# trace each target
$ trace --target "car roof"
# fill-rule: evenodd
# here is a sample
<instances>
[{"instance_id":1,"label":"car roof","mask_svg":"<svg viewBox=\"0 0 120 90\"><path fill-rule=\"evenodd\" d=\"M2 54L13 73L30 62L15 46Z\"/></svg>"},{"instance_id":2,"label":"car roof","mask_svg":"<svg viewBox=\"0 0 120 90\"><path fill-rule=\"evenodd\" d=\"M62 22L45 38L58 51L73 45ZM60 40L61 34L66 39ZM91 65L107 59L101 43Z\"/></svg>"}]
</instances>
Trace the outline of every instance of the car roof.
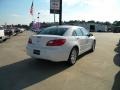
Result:
<instances>
[{"instance_id":1,"label":"car roof","mask_svg":"<svg viewBox=\"0 0 120 90\"><path fill-rule=\"evenodd\" d=\"M60 28L79 28L77 27L82 28L84 28L80 26L68 25L58 25L56 26L51 26L51 28L55 27Z\"/></svg>"},{"instance_id":2,"label":"car roof","mask_svg":"<svg viewBox=\"0 0 120 90\"><path fill-rule=\"evenodd\" d=\"M68 25L59 25L57 26L52 26L49 28L67 28L68 29L64 34L64 36L71 36L73 31L78 28L82 28L80 29L84 28L80 26Z\"/></svg>"}]
</instances>

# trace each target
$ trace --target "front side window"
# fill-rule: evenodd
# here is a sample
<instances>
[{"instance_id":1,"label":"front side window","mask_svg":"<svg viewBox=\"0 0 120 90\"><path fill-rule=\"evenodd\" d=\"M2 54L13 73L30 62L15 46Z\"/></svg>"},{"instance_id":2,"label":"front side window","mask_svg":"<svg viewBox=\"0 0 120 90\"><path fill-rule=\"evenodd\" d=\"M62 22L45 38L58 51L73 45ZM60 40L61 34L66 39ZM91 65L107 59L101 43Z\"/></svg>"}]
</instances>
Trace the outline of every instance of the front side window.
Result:
<instances>
[{"instance_id":1,"label":"front side window","mask_svg":"<svg viewBox=\"0 0 120 90\"><path fill-rule=\"evenodd\" d=\"M72 36L77 36L76 31L73 31Z\"/></svg>"},{"instance_id":2,"label":"front side window","mask_svg":"<svg viewBox=\"0 0 120 90\"><path fill-rule=\"evenodd\" d=\"M83 35L82 31L78 28L74 30L72 36L83 36Z\"/></svg>"},{"instance_id":3,"label":"front side window","mask_svg":"<svg viewBox=\"0 0 120 90\"><path fill-rule=\"evenodd\" d=\"M79 29L76 29L77 36L83 36L83 35L82 31L78 28Z\"/></svg>"},{"instance_id":4,"label":"front side window","mask_svg":"<svg viewBox=\"0 0 120 90\"><path fill-rule=\"evenodd\" d=\"M83 36L83 33L82 32L78 27L75 31L74 29L72 36Z\"/></svg>"},{"instance_id":5,"label":"front side window","mask_svg":"<svg viewBox=\"0 0 120 90\"><path fill-rule=\"evenodd\" d=\"M84 36L88 35L89 33L89 31L84 28L81 28L81 32L82 31Z\"/></svg>"}]
</instances>

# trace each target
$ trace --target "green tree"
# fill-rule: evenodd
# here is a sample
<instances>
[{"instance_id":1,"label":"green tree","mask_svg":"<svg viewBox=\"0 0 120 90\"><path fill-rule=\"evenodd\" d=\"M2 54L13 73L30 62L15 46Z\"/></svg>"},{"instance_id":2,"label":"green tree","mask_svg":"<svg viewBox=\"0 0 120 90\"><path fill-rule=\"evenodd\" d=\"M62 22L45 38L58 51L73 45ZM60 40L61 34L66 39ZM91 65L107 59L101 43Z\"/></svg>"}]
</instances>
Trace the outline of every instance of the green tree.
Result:
<instances>
[{"instance_id":1,"label":"green tree","mask_svg":"<svg viewBox=\"0 0 120 90\"><path fill-rule=\"evenodd\" d=\"M115 26L120 26L120 21L114 21L113 24Z\"/></svg>"}]
</instances>

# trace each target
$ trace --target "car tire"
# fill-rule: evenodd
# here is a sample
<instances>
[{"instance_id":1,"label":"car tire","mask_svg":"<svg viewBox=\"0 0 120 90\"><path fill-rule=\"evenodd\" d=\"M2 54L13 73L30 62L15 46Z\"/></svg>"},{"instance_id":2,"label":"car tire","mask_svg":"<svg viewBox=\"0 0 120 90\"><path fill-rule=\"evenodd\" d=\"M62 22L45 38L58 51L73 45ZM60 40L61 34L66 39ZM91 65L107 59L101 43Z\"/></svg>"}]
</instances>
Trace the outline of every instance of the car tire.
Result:
<instances>
[{"instance_id":1,"label":"car tire","mask_svg":"<svg viewBox=\"0 0 120 90\"><path fill-rule=\"evenodd\" d=\"M91 47L90 52L94 52L95 51L96 41L94 41Z\"/></svg>"},{"instance_id":2,"label":"car tire","mask_svg":"<svg viewBox=\"0 0 120 90\"><path fill-rule=\"evenodd\" d=\"M78 50L75 48L73 48L70 53L68 61L69 66L70 65L74 65L76 62L78 54Z\"/></svg>"}]
</instances>

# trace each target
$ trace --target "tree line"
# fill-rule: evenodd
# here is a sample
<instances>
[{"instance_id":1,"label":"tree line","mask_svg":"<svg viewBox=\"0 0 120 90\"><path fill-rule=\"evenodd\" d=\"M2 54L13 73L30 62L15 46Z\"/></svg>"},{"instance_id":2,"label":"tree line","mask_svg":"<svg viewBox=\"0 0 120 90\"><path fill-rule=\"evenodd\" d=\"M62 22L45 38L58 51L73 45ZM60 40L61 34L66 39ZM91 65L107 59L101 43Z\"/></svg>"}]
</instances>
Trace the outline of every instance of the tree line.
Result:
<instances>
[{"instance_id":1,"label":"tree line","mask_svg":"<svg viewBox=\"0 0 120 90\"><path fill-rule=\"evenodd\" d=\"M64 24L73 25L76 23L93 23L100 24L109 25L116 26L120 26L120 21L114 21L113 23L107 22L93 21L95 20L87 21L82 20L84 21L75 20L71 20L69 21L65 21L61 22ZM29 29L30 29L33 23L32 21L29 25L20 24L14 25L7 25L7 27L11 27L24 28L28 30ZM54 23L55 22L41 22L41 28L44 27L42 28L47 27L54 25L58 25L58 22Z\"/></svg>"}]
</instances>

